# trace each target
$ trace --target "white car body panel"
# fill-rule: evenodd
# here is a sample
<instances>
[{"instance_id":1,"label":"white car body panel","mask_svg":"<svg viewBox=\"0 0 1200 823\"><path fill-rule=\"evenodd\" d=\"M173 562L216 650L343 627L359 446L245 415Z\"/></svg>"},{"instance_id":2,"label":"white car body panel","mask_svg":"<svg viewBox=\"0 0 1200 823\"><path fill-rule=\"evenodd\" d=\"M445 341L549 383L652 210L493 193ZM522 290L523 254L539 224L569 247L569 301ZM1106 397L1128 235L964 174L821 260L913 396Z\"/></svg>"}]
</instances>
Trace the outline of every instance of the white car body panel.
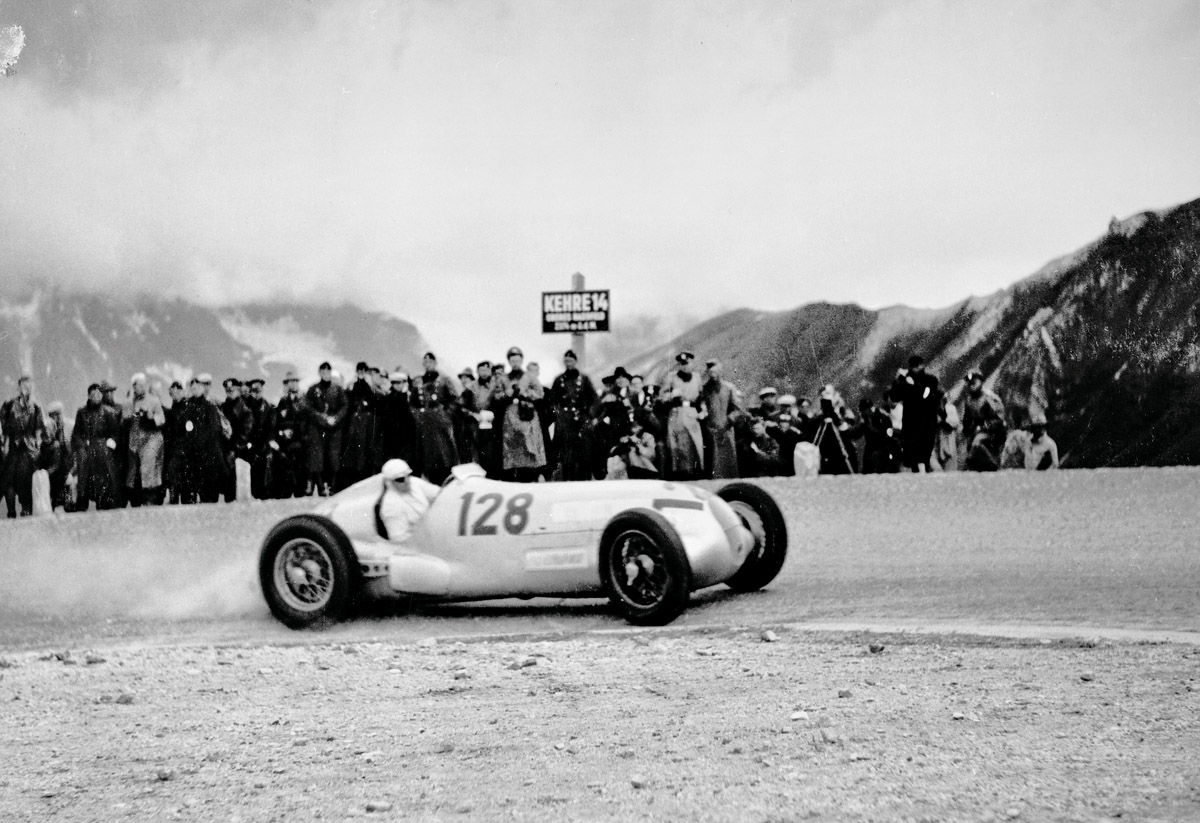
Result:
<instances>
[{"instance_id":1,"label":"white car body panel","mask_svg":"<svg viewBox=\"0 0 1200 823\"><path fill-rule=\"evenodd\" d=\"M598 562L601 534L613 516L633 508L650 508L662 514L679 533L691 564L693 590L723 582L740 569L753 545L753 538L723 499L701 488L673 482L649 480L533 483L523 484L490 480L469 469L459 472L442 488L404 546L381 539L376 531L374 509L383 485L380 475L359 482L324 502L314 511L333 520L352 541L369 592L413 594L433 599L460 600L532 596L604 596Z\"/></svg>"}]
</instances>

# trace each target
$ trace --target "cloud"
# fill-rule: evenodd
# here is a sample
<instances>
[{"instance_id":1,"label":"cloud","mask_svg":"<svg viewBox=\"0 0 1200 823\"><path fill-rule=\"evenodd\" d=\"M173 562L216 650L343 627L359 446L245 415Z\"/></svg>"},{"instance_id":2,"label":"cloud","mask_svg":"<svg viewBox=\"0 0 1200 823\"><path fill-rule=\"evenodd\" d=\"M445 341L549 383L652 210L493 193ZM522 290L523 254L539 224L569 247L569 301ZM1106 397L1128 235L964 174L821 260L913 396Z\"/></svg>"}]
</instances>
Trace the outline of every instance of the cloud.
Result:
<instances>
[{"instance_id":1,"label":"cloud","mask_svg":"<svg viewBox=\"0 0 1200 823\"><path fill-rule=\"evenodd\" d=\"M1011 7L915 0L902 4L813 2L660 4L626 0L606 4L334 1L328 2L0 2L0 25L21 24L28 35L16 76L0 78L0 268L26 283L47 278L79 288L153 291L215 303L282 297L349 300L415 321L446 361L465 363L516 343L555 363L565 340L537 336L539 291L566 288L575 270L614 295L614 321L654 314L700 316L727 305L785 309L813 299L940 305L1003 285L1102 232L1109 217L1192 197L1200 116L1179 71L1196 66L1195 34L1143 48L1174 14L1190 20L1187 1L1142 7L1028 0Z\"/></svg>"},{"instance_id":2,"label":"cloud","mask_svg":"<svg viewBox=\"0 0 1200 823\"><path fill-rule=\"evenodd\" d=\"M265 3L254 0L222 0L218 2L162 2L155 0L70 0L49 3L42 0L6 0L0 4L0 19L16 21L29 33L30 49L21 69L59 99L90 93L157 93L173 85L177 79L173 53L188 43L205 43L214 53L263 36L284 34L310 27L318 17L314 3L294 0Z\"/></svg>"}]
</instances>

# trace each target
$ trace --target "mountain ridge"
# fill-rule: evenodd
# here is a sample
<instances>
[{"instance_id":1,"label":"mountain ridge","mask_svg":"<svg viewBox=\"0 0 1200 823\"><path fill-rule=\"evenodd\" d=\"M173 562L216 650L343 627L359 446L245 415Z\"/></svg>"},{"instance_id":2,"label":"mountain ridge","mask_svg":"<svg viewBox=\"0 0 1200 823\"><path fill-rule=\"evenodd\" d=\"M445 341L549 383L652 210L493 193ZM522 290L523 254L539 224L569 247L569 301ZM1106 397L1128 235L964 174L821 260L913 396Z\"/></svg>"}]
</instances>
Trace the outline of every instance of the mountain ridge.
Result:
<instances>
[{"instance_id":1,"label":"mountain ridge","mask_svg":"<svg viewBox=\"0 0 1200 823\"><path fill-rule=\"evenodd\" d=\"M358 359L390 369L402 364L415 369L428 346L415 325L383 312L363 310L349 304L319 306L283 301L260 302L216 308L141 294L120 295L75 293L48 285L0 296L0 316L7 332L0 337L0 362L6 364L0 380L7 397L13 394L18 374L30 373L43 404L58 398L69 408L82 403L89 383L107 378L123 391L133 373L144 372L154 382L187 381L194 373L209 372L215 379L260 377L267 381L267 396L278 396L283 374L295 369L305 380L315 380L317 364L327 359L348 377Z\"/></svg>"},{"instance_id":2,"label":"mountain ridge","mask_svg":"<svg viewBox=\"0 0 1200 823\"><path fill-rule=\"evenodd\" d=\"M620 364L656 383L672 368L674 354L683 349L723 360L727 377L751 396L762 386L811 398L825 382L835 384L851 404L863 397L878 400L911 353L923 355L952 398L959 397L967 370L978 367L989 386L1002 394L1017 419L1038 412L1048 415L1066 465L1086 466L1200 463L1200 420L1190 409L1200 408L1200 346L1196 342L1200 319L1200 199L1111 221L1105 234L1073 251L1052 259L1033 273L988 295L968 297L944 308L920 309L900 305L874 310L819 301L780 311L737 309L714 317ZM1120 414L1133 432L1122 432Z\"/></svg>"}]
</instances>

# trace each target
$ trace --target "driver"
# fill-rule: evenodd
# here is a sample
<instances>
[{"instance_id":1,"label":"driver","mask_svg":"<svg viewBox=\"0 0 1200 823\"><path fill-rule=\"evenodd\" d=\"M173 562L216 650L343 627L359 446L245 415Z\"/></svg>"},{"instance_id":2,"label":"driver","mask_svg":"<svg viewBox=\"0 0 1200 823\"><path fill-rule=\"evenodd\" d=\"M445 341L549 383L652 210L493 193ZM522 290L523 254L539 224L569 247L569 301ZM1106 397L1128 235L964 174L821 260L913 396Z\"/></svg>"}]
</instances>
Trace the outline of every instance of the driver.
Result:
<instances>
[{"instance_id":1,"label":"driver","mask_svg":"<svg viewBox=\"0 0 1200 823\"><path fill-rule=\"evenodd\" d=\"M405 545L411 536L413 527L429 508L439 491L438 487L419 477L413 476L412 469L406 461L399 459L389 459L382 467L382 490L375 506L376 529L384 539Z\"/></svg>"}]
</instances>

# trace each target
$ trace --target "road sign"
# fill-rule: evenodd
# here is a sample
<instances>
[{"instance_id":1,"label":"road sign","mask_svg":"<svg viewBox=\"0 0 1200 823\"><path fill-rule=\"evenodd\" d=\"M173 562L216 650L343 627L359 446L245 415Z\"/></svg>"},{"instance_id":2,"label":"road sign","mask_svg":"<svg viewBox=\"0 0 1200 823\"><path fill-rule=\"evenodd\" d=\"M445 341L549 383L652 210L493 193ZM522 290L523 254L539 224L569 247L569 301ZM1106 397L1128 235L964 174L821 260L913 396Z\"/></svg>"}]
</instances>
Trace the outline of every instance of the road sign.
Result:
<instances>
[{"instance_id":1,"label":"road sign","mask_svg":"<svg viewBox=\"0 0 1200 823\"><path fill-rule=\"evenodd\" d=\"M575 333L599 331L604 332L609 331L609 317L610 311L609 290L588 290L582 291L542 292L542 301L543 333Z\"/></svg>"}]
</instances>

